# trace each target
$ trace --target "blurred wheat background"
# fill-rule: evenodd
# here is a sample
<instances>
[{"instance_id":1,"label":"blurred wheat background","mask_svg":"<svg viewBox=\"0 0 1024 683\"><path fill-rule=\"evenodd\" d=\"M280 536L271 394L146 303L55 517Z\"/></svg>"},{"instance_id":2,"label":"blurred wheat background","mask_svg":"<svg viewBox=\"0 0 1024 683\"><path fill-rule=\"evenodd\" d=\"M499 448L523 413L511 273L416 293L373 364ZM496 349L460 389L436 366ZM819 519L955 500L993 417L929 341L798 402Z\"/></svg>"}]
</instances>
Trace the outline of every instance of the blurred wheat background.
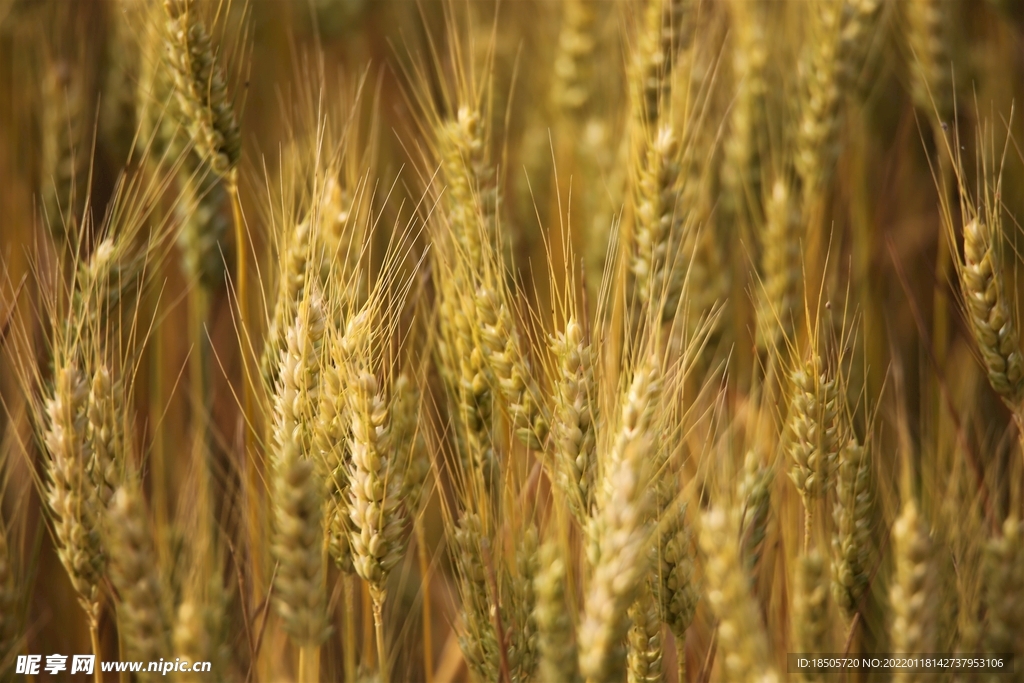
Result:
<instances>
[{"instance_id":1,"label":"blurred wheat background","mask_svg":"<svg viewBox=\"0 0 1024 683\"><path fill-rule=\"evenodd\" d=\"M212 674L171 673L180 681L745 681L824 680L824 674L788 674L787 653L1018 653L1015 674L850 672L843 680L1024 680L1024 357L1019 340L1024 202L1024 5L1018 0L0 0L0 680L14 679L18 655L94 653L101 659L211 661Z\"/></svg>"}]
</instances>

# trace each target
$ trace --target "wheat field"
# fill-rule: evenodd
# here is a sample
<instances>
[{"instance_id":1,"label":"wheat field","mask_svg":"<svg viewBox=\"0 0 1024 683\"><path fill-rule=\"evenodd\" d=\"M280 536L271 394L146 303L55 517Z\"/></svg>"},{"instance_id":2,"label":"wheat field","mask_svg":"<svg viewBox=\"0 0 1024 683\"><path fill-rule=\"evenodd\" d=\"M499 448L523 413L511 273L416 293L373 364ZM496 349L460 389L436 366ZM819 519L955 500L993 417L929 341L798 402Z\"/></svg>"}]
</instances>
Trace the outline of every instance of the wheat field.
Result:
<instances>
[{"instance_id":1,"label":"wheat field","mask_svg":"<svg viewBox=\"0 0 1024 683\"><path fill-rule=\"evenodd\" d=\"M0 680L509 683L872 681L1024 681L1024 352L1020 335L1024 252L1024 2L1012 0L0 0Z\"/></svg>"}]
</instances>

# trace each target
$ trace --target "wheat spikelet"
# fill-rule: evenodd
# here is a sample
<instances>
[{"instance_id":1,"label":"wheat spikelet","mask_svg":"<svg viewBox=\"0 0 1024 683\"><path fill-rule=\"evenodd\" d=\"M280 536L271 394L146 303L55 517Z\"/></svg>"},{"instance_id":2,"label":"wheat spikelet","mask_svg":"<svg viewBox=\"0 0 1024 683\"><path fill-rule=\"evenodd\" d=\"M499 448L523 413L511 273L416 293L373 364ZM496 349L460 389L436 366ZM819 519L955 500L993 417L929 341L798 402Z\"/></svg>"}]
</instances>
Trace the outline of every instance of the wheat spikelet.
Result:
<instances>
[{"instance_id":1,"label":"wheat spikelet","mask_svg":"<svg viewBox=\"0 0 1024 683\"><path fill-rule=\"evenodd\" d=\"M191 581L185 596L176 612L173 633L174 653L193 662L211 662L211 669L220 672L230 671L230 649L228 645L228 617L229 599L219 576L212 576L204 587L199 581ZM183 681L201 681L202 675L181 675Z\"/></svg>"},{"instance_id":2,"label":"wheat spikelet","mask_svg":"<svg viewBox=\"0 0 1024 683\"><path fill-rule=\"evenodd\" d=\"M241 153L241 136L221 69L217 62L208 32L192 0L165 0L167 19L165 42L169 65L172 69L176 96L185 124L197 152L219 176L226 177L234 170Z\"/></svg>"},{"instance_id":3,"label":"wheat spikelet","mask_svg":"<svg viewBox=\"0 0 1024 683\"><path fill-rule=\"evenodd\" d=\"M661 623L657 601L646 582L641 581L637 599L629 609L628 614L632 623L628 635L629 648L627 658L627 680L631 683L654 683L662 680L662 656Z\"/></svg>"},{"instance_id":4,"label":"wheat spikelet","mask_svg":"<svg viewBox=\"0 0 1024 683\"><path fill-rule=\"evenodd\" d=\"M892 616L890 624L890 640L893 651L909 655L934 652L937 645L937 632L940 604L939 587L932 540L924 520L919 514L916 503L912 500L904 503L903 509L892 530L892 540L895 557L895 571L890 589L890 602L892 606ZM912 680L908 675L897 672L894 681Z\"/></svg>"},{"instance_id":5,"label":"wheat spikelet","mask_svg":"<svg viewBox=\"0 0 1024 683\"><path fill-rule=\"evenodd\" d=\"M964 261L961 270L961 285L970 323L993 389L1013 407L1019 405L1024 392L1024 359L1021 354L1018 333L1003 281L996 242L1001 237L996 226L975 217L964 226Z\"/></svg>"},{"instance_id":6,"label":"wheat spikelet","mask_svg":"<svg viewBox=\"0 0 1024 683\"><path fill-rule=\"evenodd\" d=\"M554 481L560 487L570 509L580 524L584 524L589 514L596 461L596 390L591 345L584 340L582 327L574 316L569 318L563 333L556 334L551 341L552 354L558 361L558 374L555 388L552 432L556 449L556 459Z\"/></svg>"},{"instance_id":7,"label":"wheat spikelet","mask_svg":"<svg viewBox=\"0 0 1024 683\"><path fill-rule=\"evenodd\" d=\"M832 592L837 604L843 611L848 619L852 619L867 588L871 566L872 525L874 517L874 496L870 456L866 448L857 443L856 439L850 439L841 451L836 484L836 497L833 509L834 527L832 541L833 560L832 569Z\"/></svg>"},{"instance_id":8,"label":"wheat spikelet","mask_svg":"<svg viewBox=\"0 0 1024 683\"><path fill-rule=\"evenodd\" d=\"M154 661L170 655L170 630L164 602L164 593L152 540L152 533L147 523L147 514L138 488L133 483L120 488L114 493L108 513L108 532L110 536L110 576L119 593L118 620L129 657L144 661Z\"/></svg>"},{"instance_id":9,"label":"wheat spikelet","mask_svg":"<svg viewBox=\"0 0 1024 683\"><path fill-rule=\"evenodd\" d=\"M559 544L548 541L539 550L539 571L534 580L536 599L534 617L538 631L538 673L540 680L580 683L576 645L573 639L573 620L566 599L566 566Z\"/></svg>"},{"instance_id":10,"label":"wheat spikelet","mask_svg":"<svg viewBox=\"0 0 1024 683\"><path fill-rule=\"evenodd\" d=\"M299 647L319 645L328 634L324 580L322 502L323 484L312 455L312 412L318 400L320 351L324 333L324 313L319 295L315 294L303 302L293 324L288 330L286 348L281 354L278 385L274 398L272 465L272 502L274 513L273 552L278 565L275 583L276 605L286 631Z\"/></svg>"},{"instance_id":11,"label":"wheat spikelet","mask_svg":"<svg viewBox=\"0 0 1024 683\"><path fill-rule=\"evenodd\" d=\"M829 485L839 454L838 393L836 380L828 376L819 355L813 354L811 358L790 374L790 408L786 433L786 446L792 461L790 476L805 503L810 507L810 502L823 496Z\"/></svg>"},{"instance_id":12,"label":"wheat spikelet","mask_svg":"<svg viewBox=\"0 0 1024 683\"><path fill-rule=\"evenodd\" d=\"M738 510L730 511L714 508L704 514L700 534L700 545L707 558L705 572L707 587L706 595L711 608L718 619L718 657L725 675L723 680L765 683L777 683L779 678L769 665L767 642L757 607L749 592L749 584L737 543L740 523Z\"/></svg>"},{"instance_id":13,"label":"wheat spikelet","mask_svg":"<svg viewBox=\"0 0 1024 683\"><path fill-rule=\"evenodd\" d=\"M645 432L634 436L618 457L610 463L606 476L608 493L593 522L591 536L596 549L593 573L586 593L584 615L578 634L580 671L586 680L598 683L624 680L626 653L622 647L629 628L628 609L634 602L647 570L647 548L650 541L650 516L655 502L643 471L644 462L650 455L649 435Z\"/></svg>"},{"instance_id":14,"label":"wheat spikelet","mask_svg":"<svg viewBox=\"0 0 1024 683\"><path fill-rule=\"evenodd\" d=\"M1020 522L1014 515L1004 520L1001 536L988 540L983 549L983 588L987 612L981 643L981 651L988 653L1013 653L1018 645L1022 627L1022 604L1024 600L1024 553L1022 549L1022 536Z\"/></svg>"},{"instance_id":15,"label":"wheat spikelet","mask_svg":"<svg viewBox=\"0 0 1024 683\"><path fill-rule=\"evenodd\" d=\"M87 436L88 422L88 382L76 363L70 362L58 368L55 375L53 391L45 406L46 426L44 441L49 456L47 463L48 482L46 495L48 504L54 516L53 522L58 554L67 571L81 604L93 626L98 622L101 597L100 582L106 563L100 528L102 512L96 490L88 476L87 465L91 458Z\"/></svg>"},{"instance_id":16,"label":"wheat spikelet","mask_svg":"<svg viewBox=\"0 0 1024 683\"><path fill-rule=\"evenodd\" d=\"M796 650L801 653L826 653L831 651L829 644L828 584L826 564L821 554L816 549L797 557L795 592L793 606L794 640ZM810 674L805 676L805 680L820 680L820 676Z\"/></svg>"}]
</instances>

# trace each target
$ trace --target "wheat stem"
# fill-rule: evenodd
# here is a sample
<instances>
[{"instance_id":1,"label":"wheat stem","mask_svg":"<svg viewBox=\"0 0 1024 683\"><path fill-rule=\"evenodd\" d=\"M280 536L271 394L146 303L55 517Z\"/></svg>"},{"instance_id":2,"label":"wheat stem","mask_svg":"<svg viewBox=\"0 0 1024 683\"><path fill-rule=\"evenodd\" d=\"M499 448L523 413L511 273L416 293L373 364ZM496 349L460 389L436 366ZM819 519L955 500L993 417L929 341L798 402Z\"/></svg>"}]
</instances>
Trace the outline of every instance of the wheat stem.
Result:
<instances>
[{"instance_id":1,"label":"wheat stem","mask_svg":"<svg viewBox=\"0 0 1024 683\"><path fill-rule=\"evenodd\" d=\"M391 680L388 668L388 660L385 637L383 617L383 600L375 599L373 603L374 628L378 659L378 674L379 680L386 683Z\"/></svg>"},{"instance_id":2,"label":"wheat stem","mask_svg":"<svg viewBox=\"0 0 1024 683\"><path fill-rule=\"evenodd\" d=\"M299 652L298 675L298 679L299 683L320 683L319 671L320 645L308 645L301 647Z\"/></svg>"},{"instance_id":3,"label":"wheat stem","mask_svg":"<svg viewBox=\"0 0 1024 683\"><path fill-rule=\"evenodd\" d=\"M425 677L425 683L433 683L433 646L430 589L430 576L429 559L426 544L425 530L423 526L422 515L415 515L414 520L414 531L417 547L417 551L422 591L422 635Z\"/></svg>"}]
</instances>

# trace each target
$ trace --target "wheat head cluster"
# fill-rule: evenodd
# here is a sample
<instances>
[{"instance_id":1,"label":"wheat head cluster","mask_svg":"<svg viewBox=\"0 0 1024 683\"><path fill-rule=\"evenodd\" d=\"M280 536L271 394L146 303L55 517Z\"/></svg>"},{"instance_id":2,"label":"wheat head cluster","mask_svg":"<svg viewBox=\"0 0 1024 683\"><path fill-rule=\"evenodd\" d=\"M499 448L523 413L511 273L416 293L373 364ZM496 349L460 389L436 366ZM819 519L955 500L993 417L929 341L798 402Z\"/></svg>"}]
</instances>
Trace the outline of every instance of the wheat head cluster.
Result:
<instances>
[{"instance_id":1,"label":"wheat head cluster","mask_svg":"<svg viewBox=\"0 0 1024 683\"><path fill-rule=\"evenodd\" d=\"M1024 128L1016 105L1024 90L1024 2L1008 0L0 0L0 680L22 680L15 663L28 655L95 654L94 683L162 680L160 672L110 673L98 665L109 660L209 662L209 673L175 669L179 681L526 682L1024 681L1024 351L1019 329L1024 291ZM793 656L889 654L1002 658L1014 671L794 670Z\"/></svg>"}]
</instances>

